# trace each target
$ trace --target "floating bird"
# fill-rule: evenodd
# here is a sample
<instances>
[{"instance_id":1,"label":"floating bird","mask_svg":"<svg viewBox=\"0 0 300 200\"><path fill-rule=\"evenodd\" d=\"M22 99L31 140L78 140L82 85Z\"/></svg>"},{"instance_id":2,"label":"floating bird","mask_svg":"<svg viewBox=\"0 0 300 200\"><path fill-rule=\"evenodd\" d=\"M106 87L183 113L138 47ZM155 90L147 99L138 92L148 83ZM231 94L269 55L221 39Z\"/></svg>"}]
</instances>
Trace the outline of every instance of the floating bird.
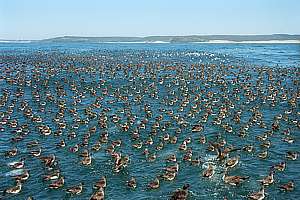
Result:
<instances>
[{"instance_id":1,"label":"floating bird","mask_svg":"<svg viewBox=\"0 0 300 200\"><path fill-rule=\"evenodd\" d=\"M90 198L90 200L104 200L105 195L104 190L105 189L101 188L100 189L93 193L93 194Z\"/></svg>"},{"instance_id":2,"label":"floating bird","mask_svg":"<svg viewBox=\"0 0 300 200\"><path fill-rule=\"evenodd\" d=\"M15 169L19 169L23 168L25 163L24 164L24 159L20 159L22 160L14 162L8 164L9 166L10 167Z\"/></svg>"},{"instance_id":3,"label":"floating bird","mask_svg":"<svg viewBox=\"0 0 300 200\"><path fill-rule=\"evenodd\" d=\"M135 189L137 186L136 179L133 177L131 177L131 179L127 181L127 186L132 189Z\"/></svg>"},{"instance_id":4,"label":"floating bird","mask_svg":"<svg viewBox=\"0 0 300 200\"><path fill-rule=\"evenodd\" d=\"M280 189L287 192L293 191L295 186L294 181L290 181L286 183L279 186L279 190Z\"/></svg>"},{"instance_id":5,"label":"floating bird","mask_svg":"<svg viewBox=\"0 0 300 200\"><path fill-rule=\"evenodd\" d=\"M30 151L30 154L34 157L39 157L40 156L42 151L40 147L39 149Z\"/></svg>"},{"instance_id":6,"label":"floating bird","mask_svg":"<svg viewBox=\"0 0 300 200\"><path fill-rule=\"evenodd\" d=\"M49 174L44 176L43 179L47 181L48 180L54 180L59 178L60 176L60 171L58 170L56 170L54 171Z\"/></svg>"},{"instance_id":7,"label":"floating bird","mask_svg":"<svg viewBox=\"0 0 300 200\"><path fill-rule=\"evenodd\" d=\"M17 180L16 182L16 186L11 186L13 187L7 188L5 191L4 189L4 193L11 194L18 194L22 189L22 185L21 181Z\"/></svg>"},{"instance_id":8,"label":"floating bird","mask_svg":"<svg viewBox=\"0 0 300 200\"><path fill-rule=\"evenodd\" d=\"M286 153L286 158L290 160L297 160L298 156L298 153L297 152L289 151Z\"/></svg>"},{"instance_id":9,"label":"floating bird","mask_svg":"<svg viewBox=\"0 0 300 200\"><path fill-rule=\"evenodd\" d=\"M13 157L17 155L18 151L18 150L16 147L12 149L6 152L5 151L5 156L8 157Z\"/></svg>"},{"instance_id":10,"label":"floating bird","mask_svg":"<svg viewBox=\"0 0 300 200\"><path fill-rule=\"evenodd\" d=\"M225 168L225 170L224 174L222 178L224 182L230 185L236 186L248 179L251 177L247 176L229 176L228 173L228 168Z\"/></svg>"},{"instance_id":11,"label":"floating bird","mask_svg":"<svg viewBox=\"0 0 300 200\"><path fill-rule=\"evenodd\" d=\"M265 197L265 191L263 185L262 187L258 192L254 192L249 195L248 198L254 200L263 200Z\"/></svg>"},{"instance_id":12,"label":"floating bird","mask_svg":"<svg viewBox=\"0 0 300 200\"><path fill-rule=\"evenodd\" d=\"M51 189L56 189L60 188L64 186L64 177L61 176L60 178L51 183L48 187Z\"/></svg>"},{"instance_id":13,"label":"floating bird","mask_svg":"<svg viewBox=\"0 0 300 200\"><path fill-rule=\"evenodd\" d=\"M230 158L226 161L225 166L227 168L231 168L235 167L238 163L239 161L239 157L234 157Z\"/></svg>"},{"instance_id":14,"label":"floating bird","mask_svg":"<svg viewBox=\"0 0 300 200\"><path fill-rule=\"evenodd\" d=\"M281 162L273 166L274 169L280 171L284 171L286 167L286 162L284 161L285 162Z\"/></svg>"},{"instance_id":15,"label":"floating bird","mask_svg":"<svg viewBox=\"0 0 300 200\"><path fill-rule=\"evenodd\" d=\"M106 178L107 177L103 176L94 184L94 188L97 189L102 188L106 188L107 183Z\"/></svg>"},{"instance_id":16,"label":"floating bird","mask_svg":"<svg viewBox=\"0 0 300 200\"><path fill-rule=\"evenodd\" d=\"M83 183L79 183L81 184L77 185L67 188L66 191L68 193L70 193L74 195L77 195L81 193L83 188Z\"/></svg>"},{"instance_id":17,"label":"floating bird","mask_svg":"<svg viewBox=\"0 0 300 200\"><path fill-rule=\"evenodd\" d=\"M190 186L189 184L185 184L182 188L183 189L177 189L172 195L170 199L171 200L184 200L188 199L189 192L188 190Z\"/></svg>"},{"instance_id":18,"label":"floating bird","mask_svg":"<svg viewBox=\"0 0 300 200\"><path fill-rule=\"evenodd\" d=\"M14 180L15 179L19 181L26 181L30 176L30 175L28 171L29 170L24 170L22 174L14 176Z\"/></svg>"},{"instance_id":19,"label":"floating bird","mask_svg":"<svg viewBox=\"0 0 300 200\"><path fill-rule=\"evenodd\" d=\"M211 178L215 173L215 172L214 168L212 164L208 164L208 165L207 169L203 171L202 176L206 178Z\"/></svg>"},{"instance_id":20,"label":"floating bird","mask_svg":"<svg viewBox=\"0 0 300 200\"><path fill-rule=\"evenodd\" d=\"M158 178L156 178L148 184L148 188L151 189L158 189L160 185L160 182Z\"/></svg>"},{"instance_id":21,"label":"floating bird","mask_svg":"<svg viewBox=\"0 0 300 200\"><path fill-rule=\"evenodd\" d=\"M274 175L275 171L273 170L272 169L268 176L265 177L261 180L259 181L263 184L261 185L268 186L273 183L274 183Z\"/></svg>"}]
</instances>

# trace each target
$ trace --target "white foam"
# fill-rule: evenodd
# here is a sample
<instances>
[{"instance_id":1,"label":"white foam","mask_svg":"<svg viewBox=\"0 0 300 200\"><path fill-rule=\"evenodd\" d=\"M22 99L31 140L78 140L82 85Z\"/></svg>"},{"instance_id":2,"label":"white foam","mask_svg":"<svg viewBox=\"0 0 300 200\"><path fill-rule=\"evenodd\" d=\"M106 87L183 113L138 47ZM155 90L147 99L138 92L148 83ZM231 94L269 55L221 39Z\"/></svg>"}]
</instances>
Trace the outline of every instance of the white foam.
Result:
<instances>
[{"instance_id":1,"label":"white foam","mask_svg":"<svg viewBox=\"0 0 300 200\"><path fill-rule=\"evenodd\" d=\"M187 53L184 55L189 56L198 56L199 57L203 55L203 54L196 52L192 52L194 53Z\"/></svg>"},{"instance_id":2,"label":"white foam","mask_svg":"<svg viewBox=\"0 0 300 200\"><path fill-rule=\"evenodd\" d=\"M13 170L6 173L5 176L16 176L20 175L24 173L24 169L15 169L17 170Z\"/></svg>"}]
</instances>

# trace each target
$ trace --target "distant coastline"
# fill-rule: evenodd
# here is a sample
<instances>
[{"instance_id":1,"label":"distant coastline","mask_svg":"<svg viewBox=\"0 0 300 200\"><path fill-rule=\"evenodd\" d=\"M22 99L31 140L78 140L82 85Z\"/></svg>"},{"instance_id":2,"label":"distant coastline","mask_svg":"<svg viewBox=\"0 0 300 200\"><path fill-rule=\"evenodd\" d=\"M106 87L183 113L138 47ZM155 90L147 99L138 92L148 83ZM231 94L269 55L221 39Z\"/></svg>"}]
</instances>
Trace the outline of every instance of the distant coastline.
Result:
<instances>
[{"instance_id":1,"label":"distant coastline","mask_svg":"<svg viewBox=\"0 0 300 200\"><path fill-rule=\"evenodd\" d=\"M104 43L300 43L300 35L278 34L271 35L199 35L177 36L158 36L136 37L91 37L69 36L57 37L53 38L38 40L1 40L0 38L0 43L29 43L33 42L46 43Z\"/></svg>"},{"instance_id":2,"label":"distant coastline","mask_svg":"<svg viewBox=\"0 0 300 200\"><path fill-rule=\"evenodd\" d=\"M222 40L211 40L207 42L194 42L197 43L215 43L215 44L219 43L223 44L224 43L229 43L252 44L277 44L275 43L282 44L300 44L300 40L268 40L260 41L256 40L255 42L255 40L249 41L238 41Z\"/></svg>"}]
</instances>

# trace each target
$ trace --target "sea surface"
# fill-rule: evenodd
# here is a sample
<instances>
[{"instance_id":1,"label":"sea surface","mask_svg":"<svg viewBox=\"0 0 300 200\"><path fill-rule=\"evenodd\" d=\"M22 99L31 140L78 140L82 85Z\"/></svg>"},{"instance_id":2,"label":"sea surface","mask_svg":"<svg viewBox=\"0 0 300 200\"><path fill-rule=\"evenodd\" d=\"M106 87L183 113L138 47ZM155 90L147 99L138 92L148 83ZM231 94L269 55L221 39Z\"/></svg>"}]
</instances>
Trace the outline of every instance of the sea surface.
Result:
<instances>
[{"instance_id":1,"label":"sea surface","mask_svg":"<svg viewBox=\"0 0 300 200\"><path fill-rule=\"evenodd\" d=\"M286 157L287 151L300 152L300 113L299 104L300 44L169 44L43 43L0 43L0 129L0 199L26 199L31 196L35 199L89 199L94 192L93 186L102 176L106 177L105 199L169 199L173 192L187 183L190 184L189 199L247 199L247 196L261 188L259 181L269 174L275 164L286 161L287 165L283 172L275 171L275 182L266 188L266 199L287 199L295 200L300 198L300 159L289 161ZM223 148L233 146L236 150L229 154L229 157L239 156L239 164L229 171L229 175L241 175L251 177L237 187L225 184L222 178L224 171L224 162L217 159L217 152L208 150L210 142L218 142L225 139L226 143ZM160 188L150 189L146 186L156 177L164 173L165 168L175 164L165 161L170 154L176 154L179 169L173 182L160 179ZM119 139L123 142L119 147L115 147L115 151L129 157L129 163L119 172L114 171L115 159L106 151L112 142ZM27 143L37 140L42 151L41 156L55 155L58 163L49 170L38 157L31 156ZM23 183L21 193L12 195L1 192L15 184L14 175L20 174L28 169L30 177ZM50 182L41 178L55 169L59 169L65 181L64 186L58 189L48 189ZM200 158L201 163L196 165L182 159L186 152L178 149L183 140L192 140L186 146L192 149L193 159ZM65 189L80 183L85 183L81 195L69 195ZM89 150L92 160L91 165L85 166L80 163L82 159L78 154L85 149ZM277 187L291 180L295 181L295 189L290 192L283 192ZM216 171L212 178L203 178L202 173L211 163ZM102 142L100 151L93 151L92 147L103 137L103 133L108 133L108 142ZM25 165L22 169L13 169L8 165L23 158ZM24 108L31 110L33 116L42 118L40 123L24 115ZM53 132L48 136L42 135L38 127L47 125ZM137 181L137 189L131 189L125 184L133 176ZM19 150L17 155L12 157L5 156L6 152L15 147ZM150 162L143 152L147 148L151 155L156 155L156 159ZM244 145L253 145L255 150L250 153L243 151ZM177 144L173 144L168 140L162 140L168 137L178 136ZM204 128L199 132L192 132L192 126L199 124ZM75 153L70 152L69 148L79 143L79 151ZM268 151L268 157L264 159L259 158L258 153ZM239 124L232 119L241 111ZM270 148L261 147L266 140L271 142ZM142 146L139 150L131 145L142 142ZM277 131L272 129L273 123L281 125ZM82 145L83 137L88 137L88 145ZM152 145L144 144L150 137L154 140ZM61 140L65 141L66 147L57 147ZM205 145L199 142L200 137L206 137ZM98 122L104 119L106 126L101 127ZM9 123L13 120L17 121L16 128ZM129 130L121 129L124 124L129 125ZM294 139L292 143L284 142L286 138ZM76 138L68 137L71 132L75 132ZM94 134L90 131L93 126L97 127ZM120 118L116 123L112 119L116 116ZM70 112L76 107L76 116ZM260 139L265 133L267 137L264 141ZM54 133L60 130L62 134L58 136ZM257 117L256 113L262 113L262 118ZM64 123L66 127L60 126L58 122ZM158 145L163 145L163 149L157 149ZM101 107L93 106L96 101ZM228 125L234 130L228 132ZM13 138L21 138L17 143ZM160 127L153 127L158 123Z\"/></svg>"},{"instance_id":2,"label":"sea surface","mask_svg":"<svg viewBox=\"0 0 300 200\"><path fill-rule=\"evenodd\" d=\"M40 51L47 52L70 52L74 53L94 51L122 51L126 50L141 51L153 51L160 52L173 51L202 52L222 54L224 57L231 56L238 60L242 60L257 65L272 66L276 65L285 66L299 66L300 60L299 53L300 55L300 44L252 44L242 43L238 44L230 43L219 44L209 43L192 43L186 44L156 43L92 43L88 44L84 43L37 43L33 42L31 43L0 43L1 54L15 54L13 53L24 54Z\"/></svg>"}]
</instances>

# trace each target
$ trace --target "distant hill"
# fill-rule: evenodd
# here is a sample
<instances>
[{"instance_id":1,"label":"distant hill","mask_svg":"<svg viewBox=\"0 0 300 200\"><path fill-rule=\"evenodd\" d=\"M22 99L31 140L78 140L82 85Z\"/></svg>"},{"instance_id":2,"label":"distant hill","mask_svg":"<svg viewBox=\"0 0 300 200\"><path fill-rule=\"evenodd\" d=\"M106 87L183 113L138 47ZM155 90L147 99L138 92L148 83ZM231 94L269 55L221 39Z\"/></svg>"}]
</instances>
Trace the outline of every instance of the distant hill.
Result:
<instances>
[{"instance_id":1,"label":"distant hill","mask_svg":"<svg viewBox=\"0 0 300 200\"><path fill-rule=\"evenodd\" d=\"M256 41L277 41L296 40L300 42L300 35L278 34L272 35L200 35L178 36L158 36L136 37L88 37L70 36L66 36L47 39L41 40L38 42L90 42L95 43L116 42L143 42L147 43L156 42L184 43L197 42L225 41L239 42Z\"/></svg>"},{"instance_id":2,"label":"distant hill","mask_svg":"<svg viewBox=\"0 0 300 200\"><path fill-rule=\"evenodd\" d=\"M88 37L72 36L68 36L58 37L40 40L0 40L1 43L26 43L31 42L54 43L64 43L68 42L72 43L76 42L83 43L133 43L154 43L158 42L177 43L182 43L205 42L269 42L280 42L284 43L286 41L300 43L300 35L278 34L274 34L272 35L199 35L177 36L157 36L135 37Z\"/></svg>"}]
</instances>

